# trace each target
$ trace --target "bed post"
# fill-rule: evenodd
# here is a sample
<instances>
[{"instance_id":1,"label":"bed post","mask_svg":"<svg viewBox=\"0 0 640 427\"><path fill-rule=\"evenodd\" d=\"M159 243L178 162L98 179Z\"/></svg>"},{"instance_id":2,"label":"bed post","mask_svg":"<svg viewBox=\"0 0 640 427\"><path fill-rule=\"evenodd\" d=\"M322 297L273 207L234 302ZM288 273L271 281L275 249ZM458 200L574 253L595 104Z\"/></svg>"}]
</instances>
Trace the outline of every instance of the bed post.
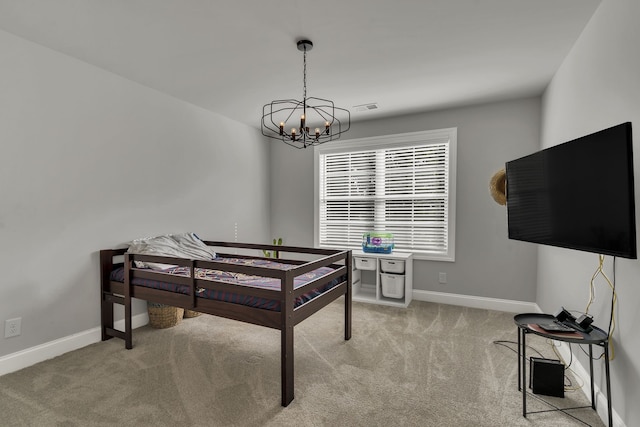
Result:
<instances>
[{"instance_id":1,"label":"bed post","mask_svg":"<svg viewBox=\"0 0 640 427\"><path fill-rule=\"evenodd\" d=\"M101 250L99 254L100 258L101 290L100 294L101 300L101 340L104 341L112 338L112 336L107 334L106 330L107 326L113 329L114 321L114 316L113 303L107 300L105 293L109 280L109 275L112 269L113 263L113 255L112 251L106 250Z\"/></svg>"},{"instance_id":2,"label":"bed post","mask_svg":"<svg viewBox=\"0 0 640 427\"><path fill-rule=\"evenodd\" d=\"M124 278L124 312L125 334L125 349L132 349L132 341L131 296L131 287L130 283L131 265L130 256L127 252L124 256L124 267L125 271Z\"/></svg>"},{"instance_id":3,"label":"bed post","mask_svg":"<svg viewBox=\"0 0 640 427\"><path fill-rule=\"evenodd\" d=\"M281 376L282 406L288 406L294 398L294 339L293 306L294 302L293 295L293 289L294 277L288 270L285 275L285 279L281 283L281 289L283 293L281 300Z\"/></svg>"},{"instance_id":4,"label":"bed post","mask_svg":"<svg viewBox=\"0 0 640 427\"><path fill-rule=\"evenodd\" d=\"M349 340L351 337L352 315L352 282L353 278L352 261L352 251L349 249L346 260L347 274L347 290L345 294L345 340Z\"/></svg>"}]
</instances>

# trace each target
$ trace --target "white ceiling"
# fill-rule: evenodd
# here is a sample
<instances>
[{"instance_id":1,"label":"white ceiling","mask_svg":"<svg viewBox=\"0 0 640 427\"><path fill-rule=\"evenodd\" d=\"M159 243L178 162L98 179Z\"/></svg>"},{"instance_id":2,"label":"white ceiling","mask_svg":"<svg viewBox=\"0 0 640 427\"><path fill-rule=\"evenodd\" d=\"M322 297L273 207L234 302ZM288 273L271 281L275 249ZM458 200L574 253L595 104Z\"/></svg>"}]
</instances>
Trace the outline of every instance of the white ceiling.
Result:
<instances>
[{"instance_id":1,"label":"white ceiling","mask_svg":"<svg viewBox=\"0 0 640 427\"><path fill-rule=\"evenodd\" d=\"M275 99L302 98L302 54L295 46L300 37L312 40L315 47L308 54L308 96L332 99L338 106L351 110L353 121L518 97L541 94L599 4L598 0L166 0L0 0L0 29L53 49L194 104L258 128L263 105ZM377 111L355 112L353 106L374 102L380 104Z\"/></svg>"}]
</instances>

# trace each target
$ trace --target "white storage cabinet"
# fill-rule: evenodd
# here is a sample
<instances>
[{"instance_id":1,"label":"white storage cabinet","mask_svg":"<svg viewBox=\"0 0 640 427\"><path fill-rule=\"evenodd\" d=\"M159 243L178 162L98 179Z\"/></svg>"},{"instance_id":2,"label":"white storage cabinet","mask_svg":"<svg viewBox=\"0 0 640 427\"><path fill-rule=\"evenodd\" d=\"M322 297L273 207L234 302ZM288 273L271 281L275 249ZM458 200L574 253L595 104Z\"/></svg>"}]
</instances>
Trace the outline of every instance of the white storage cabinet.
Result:
<instances>
[{"instance_id":1,"label":"white storage cabinet","mask_svg":"<svg viewBox=\"0 0 640 427\"><path fill-rule=\"evenodd\" d=\"M407 307L412 298L413 257L411 253L393 252L389 254L368 253L361 251L353 251L353 300L394 306Z\"/></svg>"}]
</instances>

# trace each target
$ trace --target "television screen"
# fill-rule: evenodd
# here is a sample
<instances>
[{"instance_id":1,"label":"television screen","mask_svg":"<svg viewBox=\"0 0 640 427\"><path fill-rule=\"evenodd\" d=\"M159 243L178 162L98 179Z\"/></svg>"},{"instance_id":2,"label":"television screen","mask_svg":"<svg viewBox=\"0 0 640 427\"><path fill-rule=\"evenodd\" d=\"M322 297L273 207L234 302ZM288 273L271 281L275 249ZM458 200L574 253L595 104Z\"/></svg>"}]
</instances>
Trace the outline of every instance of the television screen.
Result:
<instances>
[{"instance_id":1,"label":"television screen","mask_svg":"<svg viewBox=\"0 0 640 427\"><path fill-rule=\"evenodd\" d=\"M637 258L636 245L633 161L631 123L625 123L564 143L506 163L506 183L508 230L509 238L519 240L633 259Z\"/></svg>"}]
</instances>

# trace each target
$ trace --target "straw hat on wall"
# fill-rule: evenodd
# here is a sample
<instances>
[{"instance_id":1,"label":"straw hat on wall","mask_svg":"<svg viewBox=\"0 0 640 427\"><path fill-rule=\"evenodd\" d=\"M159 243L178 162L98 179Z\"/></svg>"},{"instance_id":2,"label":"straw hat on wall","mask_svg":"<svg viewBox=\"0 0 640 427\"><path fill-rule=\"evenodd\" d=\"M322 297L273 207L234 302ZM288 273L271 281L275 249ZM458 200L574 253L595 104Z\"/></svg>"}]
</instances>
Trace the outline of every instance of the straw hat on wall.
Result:
<instances>
[{"instance_id":1,"label":"straw hat on wall","mask_svg":"<svg viewBox=\"0 0 640 427\"><path fill-rule=\"evenodd\" d=\"M500 205L506 205L506 174L505 169L501 169L492 176L489 187L492 198Z\"/></svg>"}]
</instances>

